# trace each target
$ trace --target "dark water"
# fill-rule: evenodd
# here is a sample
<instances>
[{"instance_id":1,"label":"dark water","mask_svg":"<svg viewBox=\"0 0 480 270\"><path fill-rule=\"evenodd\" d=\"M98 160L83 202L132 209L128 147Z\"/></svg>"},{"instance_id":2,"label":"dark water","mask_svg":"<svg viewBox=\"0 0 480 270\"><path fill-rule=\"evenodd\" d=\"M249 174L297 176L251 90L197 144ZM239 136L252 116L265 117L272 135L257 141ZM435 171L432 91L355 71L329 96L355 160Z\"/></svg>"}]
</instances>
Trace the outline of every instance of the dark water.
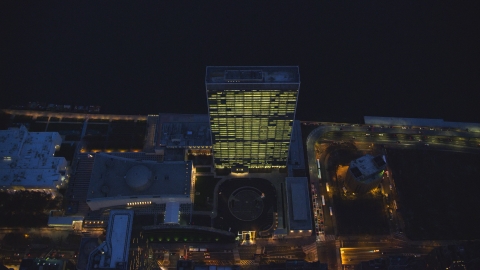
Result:
<instances>
[{"instance_id":1,"label":"dark water","mask_svg":"<svg viewBox=\"0 0 480 270\"><path fill-rule=\"evenodd\" d=\"M139 114L166 112L207 113L204 83L205 65L299 65L302 83L298 106L297 118L304 120L343 121L360 121L364 115L443 118L447 120L480 122L480 111L477 107L479 96L480 44L478 11L480 6L476 1L429 4L412 1L390 1L343 3L326 3L319 1L307 4L245 2L208 4L176 1L169 3L97 3L93 5L66 3L47 4L38 2L28 4L2 3L0 9L2 24L0 86L2 90L1 108L33 100L65 104L99 104L104 113Z\"/></svg>"}]
</instances>

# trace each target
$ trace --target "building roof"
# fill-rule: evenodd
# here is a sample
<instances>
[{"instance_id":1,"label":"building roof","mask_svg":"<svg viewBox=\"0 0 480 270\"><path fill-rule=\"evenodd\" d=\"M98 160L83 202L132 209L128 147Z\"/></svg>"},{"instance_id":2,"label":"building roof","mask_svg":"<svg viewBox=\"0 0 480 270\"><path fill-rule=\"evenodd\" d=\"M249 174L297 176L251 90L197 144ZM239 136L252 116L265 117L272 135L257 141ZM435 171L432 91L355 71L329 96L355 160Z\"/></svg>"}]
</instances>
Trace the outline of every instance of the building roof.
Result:
<instances>
[{"instance_id":1,"label":"building roof","mask_svg":"<svg viewBox=\"0 0 480 270\"><path fill-rule=\"evenodd\" d=\"M120 262L127 262L129 253L129 243L133 220L133 211L127 213L114 211L110 213L111 217L110 218L108 231L107 236L107 243L108 241L111 248L110 268L115 268L116 264Z\"/></svg>"},{"instance_id":2,"label":"building roof","mask_svg":"<svg viewBox=\"0 0 480 270\"><path fill-rule=\"evenodd\" d=\"M167 224L178 224L179 222L180 203L178 202L169 202L167 203L166 204L165 216L164 223Z\"/></svg>"},{"instance_id":3,"label":"building roof","mask_svg":"<svg viewBox=\"0 0 480 270\"><path fill-rule=\"evenodd\" d=\"M409 126L430 127L447 128L468 129L469 131L473 131L480 132L480 123L449 122L442 119L413 118L389 117L364 116L364 120L365 124L378 125L386 125L405 126Z\"/></svg>"},{"instance_id":4,"label":"building roof","mask_svg":"<svg viewBox=\"0 0 480 270\"><path fill-rule=\"evenodd\" d=\"M349 170L350 170L354 177L360 180L371 175L376 174L384 169L386 163L382 156L373 157L372 155L367 154L359 158L350 162Z\"/></svg>"},{"instance_id":5,"label":"building roof","mask_svg":"<svg viewBox=\"0 0 480 270\"><path fill-rule=\"evenodd\" d=\"M312 230L312 220L309 199L308 201L309 196L308 185L308 181L306 177L286 177L286 191L289 225L290 230Z\"/></svg>"},{"instance_id":6,"label":"building roof","mask_svg":"<svg viewBox=\"0 0 480 270\"><path fill-rule=\"evenodd\" d=\"M156 133L156 140L155 147L180 148L209 148L211 145L210 126L208 114L159 114Z\"/></svg>"},{"instance_id":7,"label":"building roof","mask_svg":"<svg viewBox=\"0 0 480 270\"><path fill-rule=\"evenodd\" d=\"M147 188L151 185L153 180L153 176L152 172L149 168L144 165L135 165L128 170L125 176L125 179L127 186L131 188L132 190L139 191L145 190Z\"/></svg>"},{"instance_id":8,"label":"building roof","mask_svg":"<svg viewBox=\"0 0 480 270\"><path fill-rule=\"evenodd\" d=\"M190 197L191 167L191 161L168 161L160 163L155 161L140 161L102 153L96 153L88 193L87 200L94 199L126 197L136 196L181 197Z\"/></svg>"},{"instance_id":9,"label":"building roof","mask_svg":"<svg viewBox=\"0 0 480 270\"><path fill-rule=\"evenodd\" d=\"M95 264L95 268L106 269L128 269L128 264L130 241L133 224L134 210L111 210L107 230L106 240L92 251L89 256L87 265L84 269L93 269Z\"/></svg>"},{"instance_id":10,"label":"building roof","mask_svg":"<svg viewBox=\"0 0 480 270\"><path fill-rule=\"evenodd\" d=\"M5 186L21 186L27 188L54 188L61 180L61 171L65 171L67 163L64 157L53 157L54 153L59 147L62 141L61 136L56 132L29 132L23 125L19 129L1 130L0 133L0 187Z\"/></svg>"},{"instance_id":11,"label":"building roof","mask_svg":"<svg viewBox=\"0 0 480 270\"><path fill-rule=\"evenodd\" d=\"M50 215L48 221L48 226L69 226L71 227L75 221L83 221L84 217L78 216L54 216Z\"/></svg>"},{"instance_id":12,"label":"building roof","mask_svg":"<svg viewBox=\"0 0 480 270\"><path fill-rule=\"evenodd\" d=\"M267 83L271 84L280 83L300 83L299 69L298 66L208 66L205 79L207 84L214 83Z\"/></svg>"},{"instance_id":13,"label":"building roof","mask_svg":"<svg viewBox=\"0 0 480 270\"><path fill-rule=\"evenodd\" d=\"M289 148L289 153L288 151L289 156L289 176L295 176L290 171L291 170L305 170L305 166L304 153L302 137L300 121L296 120L293 123L291 137L291 142Z\"/></svg>"}]
</instances>

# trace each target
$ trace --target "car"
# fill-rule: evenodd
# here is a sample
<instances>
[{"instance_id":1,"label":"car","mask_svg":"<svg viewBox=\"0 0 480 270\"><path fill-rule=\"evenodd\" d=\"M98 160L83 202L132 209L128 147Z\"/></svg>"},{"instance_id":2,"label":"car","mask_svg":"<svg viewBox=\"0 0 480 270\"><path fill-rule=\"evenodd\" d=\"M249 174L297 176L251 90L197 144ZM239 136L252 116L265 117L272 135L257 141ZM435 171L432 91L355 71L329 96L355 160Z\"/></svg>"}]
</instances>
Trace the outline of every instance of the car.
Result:
<instances>
[{"instance_id":1,"label":"car","mask_svg":"<svg viewBox=\"0 0 480 270\"><path fill-rule=\"evenodd\" d=\"M205 259L207 259L211 258L208 254L207 256L206 254Z\"/></svg>"},{"instance_id":2,"label":"car","mask_svg":"<svg viewBox=\"0 0 480 270\"><path fill-rule=\"evenodd\" d=\"M397 141L398 145L400 142L401 141Z\"/></svg>"}]
</instances>

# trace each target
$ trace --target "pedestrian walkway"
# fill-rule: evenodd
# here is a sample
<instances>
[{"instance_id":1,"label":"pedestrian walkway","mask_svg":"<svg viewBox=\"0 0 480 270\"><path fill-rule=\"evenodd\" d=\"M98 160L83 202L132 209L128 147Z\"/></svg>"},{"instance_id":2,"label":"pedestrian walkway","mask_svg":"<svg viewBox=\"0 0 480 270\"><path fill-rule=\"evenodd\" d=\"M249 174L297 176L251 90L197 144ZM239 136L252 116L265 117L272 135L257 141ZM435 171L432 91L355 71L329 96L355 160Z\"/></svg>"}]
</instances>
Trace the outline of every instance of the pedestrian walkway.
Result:
<instances>
[{"instance_id":1,"label":"pedestrian walkway","mask_svg":"<svg viewBox=\"0 0 480 270\"><path fill-rule=\"evenodd\" d=\"M404 241L409 241L409 239L404 235L406 234L400 233L396 232L398 233L396 233L392 236L396 239Z\"/></svg>"},{"instance_id":2,"label":"pedestrian walkway","mask_svg":"<svg viewBox=\"0 0 480 270\"><path fill-rule=\"evenodd\" d=\"M233 250L234 260L235 264L240 264L242 260L241 261L239 253L238 248L234 248Z\"/></svg>"}]
</instances>

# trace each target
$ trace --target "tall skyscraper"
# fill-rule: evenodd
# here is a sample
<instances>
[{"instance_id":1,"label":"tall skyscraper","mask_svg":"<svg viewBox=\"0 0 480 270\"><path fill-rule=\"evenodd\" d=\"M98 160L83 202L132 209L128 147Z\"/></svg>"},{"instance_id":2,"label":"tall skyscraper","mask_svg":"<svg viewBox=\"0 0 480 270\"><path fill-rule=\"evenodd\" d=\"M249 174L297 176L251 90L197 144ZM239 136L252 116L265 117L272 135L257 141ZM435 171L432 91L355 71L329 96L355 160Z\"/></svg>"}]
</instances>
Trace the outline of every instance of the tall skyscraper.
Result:
<instances>
[{"instance_id":1,"label":"tall skyscraper","mask_svg":"<svg viewBox=\"0 0 480 270\"><path fill-rule=\"evenodd\" d=\"M211 66L206 68L206 79L205 79L212 136L213 155L215 167L220 169L229 168L234 172L248 171L249 168L282 168L286 167L291 134L300 84L299 66L259 66L255 67L239 66Z\"/></svg>"}]
</instances>

